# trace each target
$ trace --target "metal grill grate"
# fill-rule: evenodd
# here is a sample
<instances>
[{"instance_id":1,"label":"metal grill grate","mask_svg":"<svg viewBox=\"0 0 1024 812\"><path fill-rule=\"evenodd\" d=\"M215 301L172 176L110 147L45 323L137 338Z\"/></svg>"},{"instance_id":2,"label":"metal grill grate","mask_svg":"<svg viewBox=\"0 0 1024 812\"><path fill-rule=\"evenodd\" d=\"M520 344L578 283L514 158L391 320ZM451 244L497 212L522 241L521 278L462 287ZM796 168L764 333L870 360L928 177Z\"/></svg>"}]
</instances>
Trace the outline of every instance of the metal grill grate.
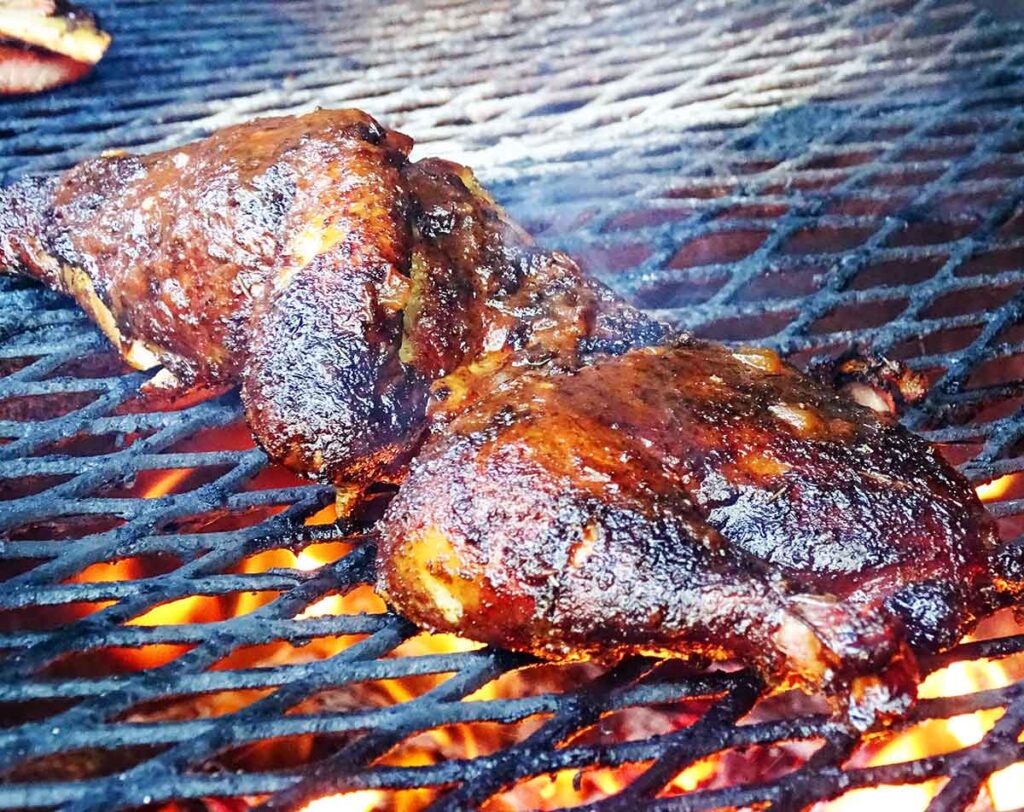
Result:
<instances>
[{"instance_id":1,"label":"metal grill grate","mask_svg":"<svg viewBox=\"0 0 1024 812\"><path fill-rule=\"evenodd\" d=\"M979 482L1004 476L1005 493L992 506L1009 540L1024 529L1024 259L1024 26L959 2L669 2L388 3L93 0L117 44L92 78L56 94L0 103L0 179L63 167L107 148L146 149L175 144L250 116L324 106L357 105L419 138L420 150L467 162L540 240L582 256L591 270L643 305L708 337L773 344L802 360L861 341L928 372L935 385L927 402L908 417ZM368 594L373 551L329 522L329 489L299 482L269 466L247 440L234 396L169 412L142 411L132 397L144 376L125 372L84 316L64 300L19 279L0 284L0 644L0 807L105 810L214 798L284 809L344 789L382 790L381 805L445 809L543 807L555 775L577 775L578 800L589 809L801 808L856 787L946 779L932 809L966 809L992 772L1024 758L1024 663L1024 638L998 617L987 626L995 638L971 643L928 664L931 669L992 657L1003 664L1003 683L958 697L924 700L903 728L985 709L1006 709L977 744L902 763L866 766L878 744L859 742L808 701L759 700L760 685L750 674L692 674L673 663L631 661L615 668L538 666L502 651L440 651ZM452 732L476 727L492 733L493 751L475 756ZM713 755L716 772L701 777L698 767Z\"/></svg>"}]
</instances>

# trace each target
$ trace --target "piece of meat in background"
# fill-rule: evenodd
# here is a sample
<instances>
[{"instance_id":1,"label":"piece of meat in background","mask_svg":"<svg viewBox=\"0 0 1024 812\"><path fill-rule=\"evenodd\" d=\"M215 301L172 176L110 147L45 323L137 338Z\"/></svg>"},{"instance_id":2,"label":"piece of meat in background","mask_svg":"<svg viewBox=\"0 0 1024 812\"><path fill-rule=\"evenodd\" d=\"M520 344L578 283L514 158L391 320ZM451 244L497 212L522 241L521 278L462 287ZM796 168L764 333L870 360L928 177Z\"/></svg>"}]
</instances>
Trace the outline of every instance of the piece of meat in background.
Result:
<instances>
[{"instance_id":1,"label":"piece of meat in background","mask_svg":"<svg viewBox=\"0 0 1024 812\"><path fill-rule=\"evenodd\" d=\"M86 75L103 56L111 41L110 36L101 30L95 17L87 11L60 0L0 0L0 95L14 95L40 92L79 80Z\"/></svg>"}]
</instances>

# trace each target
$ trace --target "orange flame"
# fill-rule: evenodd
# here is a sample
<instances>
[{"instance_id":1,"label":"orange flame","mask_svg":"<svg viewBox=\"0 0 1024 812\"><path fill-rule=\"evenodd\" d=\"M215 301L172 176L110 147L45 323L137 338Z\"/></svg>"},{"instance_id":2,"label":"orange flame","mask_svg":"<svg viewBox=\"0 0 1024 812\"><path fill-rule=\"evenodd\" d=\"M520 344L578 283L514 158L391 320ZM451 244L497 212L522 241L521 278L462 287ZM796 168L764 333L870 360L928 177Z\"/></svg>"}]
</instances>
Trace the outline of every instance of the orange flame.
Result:
<instances>
[{"instance_id":1,"label":"orange flame","mask_svg":"<svg viewBox=\"0 0 1024 812\"><path fill-rule=\"evenodd\" d=\"M685 792L691 792L701 787L718 772L720 761L720 756L709 756L692 764L677 775L667 789Z\"/></svg>"},{"instance_id":2,"label":"orange flame","mask_svg":"<svg viewBox=\"0 0 1024 812\"><path fill-rule=\"evenodd\" d=\"M387 801L387 797L384 793L373 790L366 790L339 794L318 799L310 803L302 809L302 812L374 812L379 809L383 809L382 804Z\"/></svg>"},{"instance_id":3,"label":"orange flame","mask_svg":"<svg viewBox=\"0 0 1024 812\"><path fill-rule=\"evenodd\" d=\"M975 489L979 499L984 502L988 502L997 501L1006 494L1014 483L1019 478L1019 474L1008 474L992 480L978 485Z\"/></svg>"},{"instance_id":4,"label":"orange flame","mask_svg":"<svg viewBox=\"0 0 1024 812\"><path fill-rule=\"evenodd\" d=\"M613 768L566 770L530 779L492 800L485 809L560 809L618 794L644 768L642 764ZM428 765L450 757L471 758L503 748L511 735L526 736L541 724L543 719L524 720L516 735L498 723L455 724L430 730L406 741L383 758L394 766ZM978 743L1003 712L998 709L919 723L868 754L862 763L875 766L951 752ZM129 625L172 625L223 620L253 611L277 595L271 592L228 596L190 596L160 605L129 621ZM909 812L925 808L941 787L941 781L928 781L916 785L859 789L817 808L822 812L876 812L882 808ZM280 642L227 652L215 669L256 667L269 663L328 658L356 643L361 634L314 639L300 648ZM415 812L428 806L437 796L433 789L394 792L362 790L332 794L309 803L302 812L376 812L383 809ZM921 697L949 696L1008 684L1021 675L1009 673L1002 662L957 663L930 675L920 688ZM297 553L288 549L263 550L243 560L237 572L258 573L280 568L310 572L344 557L353 547L346 542L313 543ZM299 621L323 616L385 612L385 604L369 587L364 586L342 593L322 596L295 617ZM988 801L995 811L1024 807L1024 764L1015 764L991 776L985 786ZM376 699L386 705L407 702L445 681L448 676L428 675L375 682ZM437 654L473 650L478 645L451 635L421 634L404 642L395 652L396 656ZM150 575L139 559L94 564L71 580L81 583L139 579ZM684 769L666 790L686 793L707 785L722 768L721 755L712 755ZM182 654L186 646L156 645L116 652L118 659L134 668L154 668ZM196 469L163 470L155 480L140 480L138 486L144 498L160 498L186 485ZM234 425L190 441L189 451L245 446L249 437ZM512 695L519 687L515 673L505 684L488 683L463 701L492 700ZM1005 496L1020 475L1013 473L977 487L978 497L989 502ZM337 517L332 504L307 519L307 524L331 524ZM273 764L275 744L257 744L269 769ZM312 734L298 745L299 754L312 754ZM229 697L217 700L228 714L240 705ZM269 471L262 486L276 486L275 472ZM84 611L95 611L113 602L89 604ZM280 471L281 482L290 475Z\"/></svg>"},{"instance_id":5,"label":"orange flame","mask_svg":"<svg viewBox=\"0 0 1024 812\"><path fill-rule=\"evenodd\" d=\"M928 720L918 724L890 740L868 759L867 767L904 762L949 753L978 744L1004 713L1001 707L943 719ZM864 788L848 792L837 800L817 807L822 812L876 812L881 809L898 809L902 812L914 812L925 809L942 788L944 781L933 779L918 784ZM955 662L929 675L918 688L921 699L956 696L1007 685L1019 677L1012 675L1002 661L983 661ZM995 773L984 784L983 795L994 812L1017 809L1024 805L1024 763L1017 763Z\"/></svg>"},{"instance_id":6,"label":"orange flame","mask_svg":"<svg viewBox=\"0 0 1024 812\"><path fill-rule=\"evenodd\" d=\"M160 498L172 492L190 476L194 473L195 469L172 469L143 491L142 497L148 499L155 499Z\"/></svg>"}]
</instances>

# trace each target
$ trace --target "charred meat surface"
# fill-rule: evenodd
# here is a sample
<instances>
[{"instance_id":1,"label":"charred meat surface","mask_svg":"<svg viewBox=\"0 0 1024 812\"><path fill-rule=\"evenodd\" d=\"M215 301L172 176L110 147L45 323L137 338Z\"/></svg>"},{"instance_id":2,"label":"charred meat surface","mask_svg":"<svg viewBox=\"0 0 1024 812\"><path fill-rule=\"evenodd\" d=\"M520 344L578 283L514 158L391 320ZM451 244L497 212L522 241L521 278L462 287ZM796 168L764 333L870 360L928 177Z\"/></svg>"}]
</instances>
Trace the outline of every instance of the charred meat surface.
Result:
<instances>
[{"instance_id":1,"label":"charred meat surface","mask_svg":"<svg viewBox=\"0 0 1024 812\"><path fill-rule=\"evenodd\" d=\"M0 0L0 94L20 94L38 92L75 81L86 75L103 56L110 43L110 36L101 30L95 18L86 11L61 0Z\"/></svg>"},{"instance_id":2,"label":"charred meat surface","mask_svg":"<svg viewBox=\"0 0 1024 812\"><path fill-rule=\"evenodd\" d=\"M401 612L434 629L454 630L471 638L556 659L628 653L685 654L755 663L775 687L823 688L850 701L851 718L864 727L907 706L915 690L914 654L951 646L997 598L1001 585L989 566L997 541L994 525L968 484L922 439L783 363L771 350L737 349L679 338L568 369L525 366L481 382L467 409L439 421L384 520L379 560L383 588Z\"/></svg>"},{"instance_id":3,"label":"charred meat surface","mask_svg":"<svg viewBox=\"0 0 1024 812\"><path fill-rule=\"evenodd\" d=\"M164 366L148 387L169 397L222 390L240 382L252 431L271 456L296 470L347 486L396 478L421 433L429 383L470 360L543 344L543 351L596 352L607 344L649 341L664 330L583 277L570 258L534 249L463 167L439 160L407 161L411 139L385 129L363 112L347 110L261 120L229 128L190 146L146 156L112 155L87 162L57 177L25 180L0 192L0 268L26 273L76 298L130 363L142 369Z\"/></svg>"},{"instance_id":4,"label":"charred meat surface","mask_svg":"<svg viewBox=\"0 0 1024 812\"><path fill-rule=\"evenodd\" d=\"M402 612L421 625L550 658L613 657L640 652L746 662L757 666L775 687L821 688L851 701L851 717L863 726L905 707L914 690L916 655L953 644L979 614L1015 592L1018 582L997 575L995 527L966 481L898 423L786 365L768 350L733 350L675 335L585 277L571 257L537 248L462 166L435 159L409 162L410 139L351 109L264 120L224 130L197 144L148 156L116 155L90 161L54 178L27 179L0 193L0 268L33 276L74 297L137 368L164 367L148 384L155 397L215 392L239 384L253 434L275 460L335 484L348 499L375 481L401 484L378 533L381 587ZM886 364L861 368L852 361L827 373L839 383L860 383L912 400L914 382Z\"/></svg>"},{"instance_id":5,"label":"charred meat surface","mask_svg":"<svg viewBox=\"0 0 1024 812\"><path fill-rule=\"evenodd\" d=\"M274 457L300 470L332 476L376 469L393 449L415 406L415 395L407 392L397 355L402 333L402 307L408 291L408 202L399 173L412 142L356 110L260 120L224 130L180 149L145 156L113 155L88 161L55 178L22 180L0 196L0 265L32 275L75 298L133 366L144 369L163 366L148 388L172 398L195 392L216 392L241 383L253 432Z\"/></svg>"}]
</instances>

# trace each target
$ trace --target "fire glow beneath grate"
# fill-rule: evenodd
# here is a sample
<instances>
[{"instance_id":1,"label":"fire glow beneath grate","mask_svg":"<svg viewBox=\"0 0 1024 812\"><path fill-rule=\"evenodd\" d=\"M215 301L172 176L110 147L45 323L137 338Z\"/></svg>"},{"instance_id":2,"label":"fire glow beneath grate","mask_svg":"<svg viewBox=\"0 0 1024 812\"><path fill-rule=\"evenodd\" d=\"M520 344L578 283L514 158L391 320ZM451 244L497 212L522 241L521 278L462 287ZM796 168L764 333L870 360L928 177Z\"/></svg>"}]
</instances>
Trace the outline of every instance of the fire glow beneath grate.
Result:
<instances>
[{"instance_id":1,"label":"fire glow beneath grate","mask_svg":"<svg viewBox=\"0 0 1024 812\"><path fill-rule=\"evenodd\" d=\"M1024 805L1024 635L1007 612L988 619L956 650L933 660L915 713L885 736L859 742L804 696L761 698L758 680L744 672L702 673L670 661L556 667L415 630L372 594L372 552L356 528L335 526L330 492L268 465L242 425L234 396L173 411L156 411L135 397L144 375L125 371L81 313L59 298L19 279L0 282L0 720L0 808L231 810L260 806L346 812L392 809L682 809L745 808L840 810L1014 809ZM860 341L927 372L934 385L927 403L906 417L976 481L1010 544L1024 535L1024 35L1019 23L994 21L970 3L867 0L828 3L419 3L251 2L242 17L233 3L94 1L117 39L95 76L80 86L0 106L0 178L58 168L107 148L167 146L250 116L328 105L357 105L418 137L422 150L469 162L538 239L581 256L591 270L644 306L710 338L771 344L800 362Z\"/></svg>"}]
</instances>

